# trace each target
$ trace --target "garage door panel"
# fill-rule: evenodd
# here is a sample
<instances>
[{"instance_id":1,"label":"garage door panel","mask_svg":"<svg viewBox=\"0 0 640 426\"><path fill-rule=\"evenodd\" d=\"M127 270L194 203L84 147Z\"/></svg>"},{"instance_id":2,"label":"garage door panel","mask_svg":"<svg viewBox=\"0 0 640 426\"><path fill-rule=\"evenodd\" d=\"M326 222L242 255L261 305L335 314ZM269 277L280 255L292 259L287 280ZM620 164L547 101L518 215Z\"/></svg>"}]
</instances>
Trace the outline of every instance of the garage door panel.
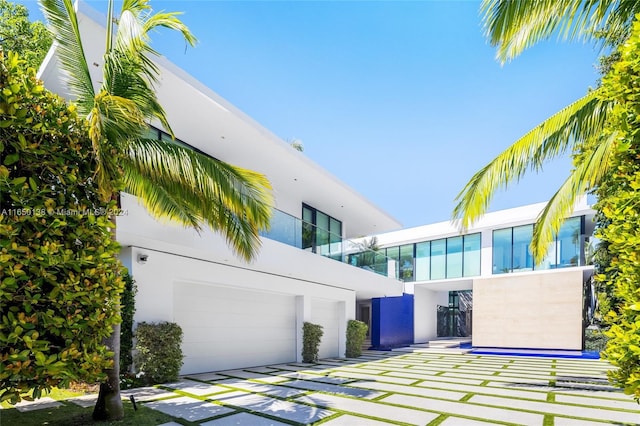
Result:
<instances>
[{"instance_id":1,"label":"garage door panel","mask_svg":"<svg viewBox=\"0 0 640 426\"><path fill-rule=\"evenodd\" d=\"M210 371L293 361L296 357L296 322L295 297L286 295L248 290L230 287L185 283L176 283L174 289L174 319L183 329L183 351L185 356L182 374Z\"/></svg>"},{"instance_id":2,"label":"garage door panel","mask_svg":"<svg viewBox=\"0 0 640 426\"><path fill-rule=\"evenodd\" d=\"M312 302L311 312L312 322L323 326L323 334L318 354L319 358L341 357L345 354L339 354L339 332L340 306L339 302L317 299L313 299Z\"/></svg>"}]
</instances>

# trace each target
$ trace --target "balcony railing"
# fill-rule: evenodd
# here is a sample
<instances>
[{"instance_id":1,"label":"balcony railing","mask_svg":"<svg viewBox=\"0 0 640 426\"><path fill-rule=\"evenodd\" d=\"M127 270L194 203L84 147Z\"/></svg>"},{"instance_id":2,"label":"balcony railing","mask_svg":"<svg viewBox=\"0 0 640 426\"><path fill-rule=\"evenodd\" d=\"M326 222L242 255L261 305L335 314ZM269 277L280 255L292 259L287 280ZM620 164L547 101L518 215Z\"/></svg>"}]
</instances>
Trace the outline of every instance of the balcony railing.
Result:
<instances>
[{"instance_id":1,"label":"balcony railing","mask_svg":"<svg viewBox=\"0 0 640 426\"><path fill-rule=\"evenodd\" d=\"M343 239L341 235L334 234L274 208L271 220L271 227L269 231L259 233L263 237L308 251L382 275L398 279L398 268L396 262L382 254L366 247L362 244L347 239Z\"/></svg>"}]
</instances>

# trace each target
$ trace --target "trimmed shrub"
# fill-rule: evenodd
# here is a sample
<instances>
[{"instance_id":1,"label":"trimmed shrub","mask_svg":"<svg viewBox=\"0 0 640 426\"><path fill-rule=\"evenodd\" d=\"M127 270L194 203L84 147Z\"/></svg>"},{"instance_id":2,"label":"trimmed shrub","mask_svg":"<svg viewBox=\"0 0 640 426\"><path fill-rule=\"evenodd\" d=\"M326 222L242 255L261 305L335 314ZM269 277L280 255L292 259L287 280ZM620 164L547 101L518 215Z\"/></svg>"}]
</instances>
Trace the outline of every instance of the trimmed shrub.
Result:
<instances>
[{"instance_id":1,"label":"trimmed shrub","mask_svg":"<svg viewBox=\"0 0 640 426\"><path fill-rule=\"evenodd\" d=\"M598 329L591 329L589 328L585 330L585 350L589 351L593 351L602 352L605 348L608 341L609 340L602 330Z\"/></svg>"},{"instance_id":2,"label":"trimmed shrub","mask_svg":"<svg viewBox=\"0 0 640 426\"><path fill-rule=\"evenodd\" d=\"M135 335L137 339L135 361L138 372L142 373L147 384L155 384L176 381L183 363L183 355L181 347L183 333L179 324L167 322L153 323L142 322L137 325Z\"/></svg>"},{"instance_id":3,"label":"trimmed shrub","mask_svg":"<svg viewBox=\"0 0 640 426\"><path fill-rule=\"evenodd\" d=\"M115 209L115 203L101 203L93 177L96 166L84 121L77 116L75 108L44 89L33 69L25 69L18 56L9 52L7 56L0 52L0 221L0 400L18 401L27 393L36 399L53 386L65 387L72 381L96 382L105 378L104 370L111 367L113 353L102 343L120 320L118 311L123 269L117 257L119 246L111 237L113 225L106 213Z\"/></svg>"},{"instance_id":4,"label":"trimmed shrub","mask_svg":"<svg viewBox=\"0 0 640 426\"><path fill-rule=\"evenodd\" d=\"M320 325L308 322L304 322L303 327L303 348L302 352L303 362L308 363L312 363L317 361L320 342L323 335L323 327Z\"/></svg>"},{"instance_id":5,"label":"trimmed shrub","mask_svg":"<svg viewBox=\"0 0 640 426\"><path fill-rule=\"evenodd\" d=\"M348 322L346 334L346 349L345 356L349 358L355 358L361 356L361 352L362 346L366 338L368 327L365 323L357 320L349 320Z\"/></svg>"},{"instance_id":6,"label":"trimmed shrub","mask_svg":"<svg viewBox=\"0 0 640 426\"><path fill-rule=\"evenodd\" d=\"M120 335L120 371L125 374L131 371L133 363L132 351L133 349L133 322L135 311L135 296L137 292L137 288L133 279L128 272L123 276L124 288L121 298L121 308L120 313L122 321Z\"/></svg>"}]
</instances>

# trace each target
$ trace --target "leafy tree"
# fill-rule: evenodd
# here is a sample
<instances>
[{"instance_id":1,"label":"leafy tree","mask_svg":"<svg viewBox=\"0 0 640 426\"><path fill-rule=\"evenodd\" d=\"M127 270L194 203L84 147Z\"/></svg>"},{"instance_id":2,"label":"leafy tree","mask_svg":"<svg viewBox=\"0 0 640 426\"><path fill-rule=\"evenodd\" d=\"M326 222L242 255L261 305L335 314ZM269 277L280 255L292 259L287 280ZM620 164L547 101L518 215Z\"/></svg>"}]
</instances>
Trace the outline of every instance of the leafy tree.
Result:
<instances>
[{"instance_id":1,"label":"leafy tree","mask_svg":"<svg viewBox=\"0 0 640 426\"><path fill-rule=\"evenodd\" d=\"M468 226L485 212L496 190L506 187L510 182L517 181L528 171L540 172L545 161L569 153L574 153L574 166L568 178L549 201L536 222L531 247L536 262L541 260L563 221L570 213L577 197L595 188L607 171L607 159L612 151L613 140L602 136L607 117L614 105L614 101L601 95L601 89L595 89L541 123L518 140L474 175L456 198L458 203L454 210L454 217L460 218L463 226ZM557 32L565 38L576 39L592 39L607 48L627 38L633 17L640 9L640 1L534 1L484 0L482 6L486 33L492 45L497 46L497 58L503 63L514 58L527 48Z\"/></svg>"},{"instance_id":2,"label":"leafy tree","mask_svg":"<svg viewBox=\"0 0 640 426\"><path fill-rule=\"evenodd\" d=\"M19 401L22 394L30 391L34 399L53 386L67 384L73 380L94 381L105 378L103 370L111 365L110 355L102 340L111 333L113 324L118 321L118 295L122 288L120 274L122 267L117 259L119 246L111 237L111 224L107 217L94 212L116 207L112 201L105 202L100 199L93 178L95 167L85 121L77 116L75 108L44 89L42 83L36 80L34 68L26 69L16 53L0 54L0 182L0 350L0 400Z\"/></svg>"},{"instance_id":3,"label":"leafy tree","mask_svg":"<svg viewBox=\"0 0 640 426\"><path fill-rule=\"evenodd\" d=\"M640 251L640 236L638 232L640 228L640 105L640 21L636 20L630 37L620 50L620 60L612 65L610 72L603 78L602 96L615 100L615 107L609 116L605 130L615 141L615 149L610 158L610 171L602 181L597 191L598 201L596 208L604 218L605 226L599 227L597 236L606 244L608 255L605 272L598 274L596 278L610 295L607 299L609 309L604 321L612 326L605 334L610 338L603 355L619 368L609 372L609 377L640 403Z\"/></svg>"},{"instance_id":4,"label":"leafy tree","mask_svg":"<svg viewBox=\"0 0 640 426\"><path fill-rule=\"evenodd\" d=\"M5 52L12 51L20 54L21 58L26 61L26 65L37 69L42 62L52 42L51 36L43 23L38 21L34 22L30 22L28 9L23 5L12 3L6 0L0 0L0 44Z\"/></svg>"},{"instance_id":5,"label":"leafy tree","mask_svg":"<svg viewBox=\"0 0 640 426\"><path fill-rule=\"evenodd\" d=\"M152 60L157 53L151 48L149 35L154 29L167 28L180 32L186 41L193 45L196 40L185 25L178 19L178 13L153 12L147 0L124 0L119 17L114 20L113 1L108 2L105 51L100 86L95 90L84 53L78 20L72 0L41 0L41 6L57 44L56 51L62 68L70 77L68 85L81 116L86 117L96 163L96 180L103 200L116 200L121 190L137 196L154 217L170 220L198 230L206 226L221 233L239 257L249 260L256 255L260 243L259 230L268 228L272 201L269 181L261 174L229 165L187 148L163 141L146 139L148 120L157 119L172 134L163 109L157 99L153 85L157 81L159 70ZM124 416L119 391L119 324L107 344L116 355L113 369L108 371L108 380L102 384L94 419L116 419Z\"/></svg>"}]
</instances>

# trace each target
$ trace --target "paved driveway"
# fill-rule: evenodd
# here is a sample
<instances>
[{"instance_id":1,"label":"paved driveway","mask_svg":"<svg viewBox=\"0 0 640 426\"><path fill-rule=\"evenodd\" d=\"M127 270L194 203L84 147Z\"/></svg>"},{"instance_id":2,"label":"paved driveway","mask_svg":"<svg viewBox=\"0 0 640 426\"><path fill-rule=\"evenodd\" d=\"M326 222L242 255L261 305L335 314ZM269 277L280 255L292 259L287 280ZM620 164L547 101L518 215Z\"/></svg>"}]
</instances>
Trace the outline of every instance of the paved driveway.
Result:
<instances>
[{"instance_id":1,"label":"paved driveway","mask_svg":"<svg viewBox=\"0 0 640 426\"><path fill-rule=\"evenodd\" d=\"M407 353L366 351L360 359L327 359L315 364L291 363L187 376L179 382L165 385L151 391L151 397L138 392L145 405L176 417L207 426L236 425L281 425L320 424L330 426L372 426L388 424L407 425L479 425L502 424L576 426L613 424L640 424L640 407L629 397L610 387L606 380L607 363L597 360L561 359L533 357L481 356L469 354L422 352Z\"/></svg>"}]
</instances>

